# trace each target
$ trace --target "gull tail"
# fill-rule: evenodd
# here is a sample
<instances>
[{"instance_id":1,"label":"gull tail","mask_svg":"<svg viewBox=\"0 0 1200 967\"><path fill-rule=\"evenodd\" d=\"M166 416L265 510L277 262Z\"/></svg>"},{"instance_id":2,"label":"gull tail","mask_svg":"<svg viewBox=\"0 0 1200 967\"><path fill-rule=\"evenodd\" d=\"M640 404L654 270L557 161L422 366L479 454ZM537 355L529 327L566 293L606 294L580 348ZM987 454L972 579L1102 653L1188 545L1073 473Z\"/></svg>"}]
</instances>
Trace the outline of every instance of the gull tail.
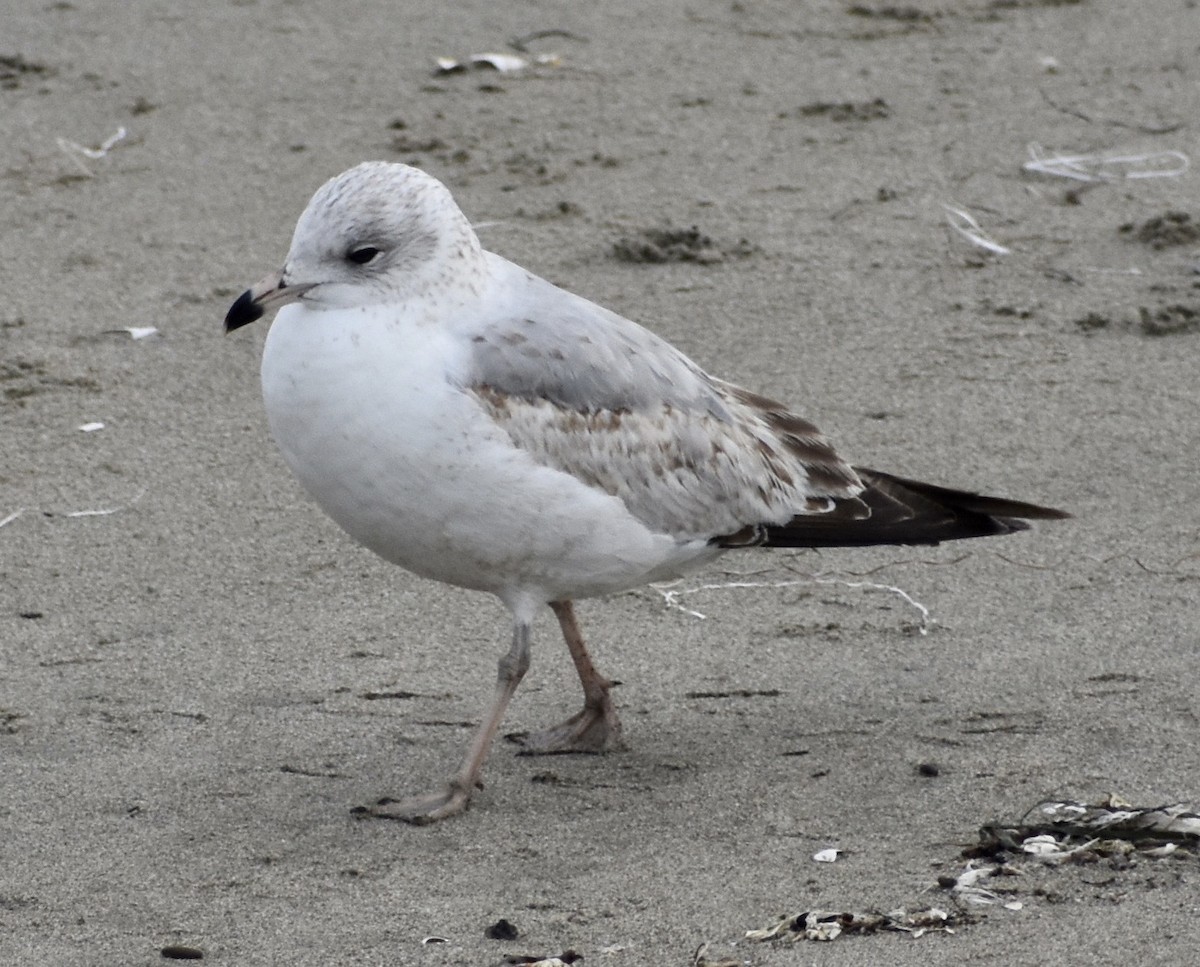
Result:
<instances>
[{"instance_id":1,"label":"gull tail","mask_svg":"<svg viewBox=\"0 0 1200 967\"><path fill-rule=\"evenodd\" d=\"M999 535L1029 529L1026 520L1046 520L1070 518L1065 511L1029 503L951 489L864 468L854 468L866 488L855 500L843 501L829 513L798 515L784 525L766 525L758 529L761 545L772 547L842 547L884 545L934 545L943 541Z\"/></svg>"}]
</instances>

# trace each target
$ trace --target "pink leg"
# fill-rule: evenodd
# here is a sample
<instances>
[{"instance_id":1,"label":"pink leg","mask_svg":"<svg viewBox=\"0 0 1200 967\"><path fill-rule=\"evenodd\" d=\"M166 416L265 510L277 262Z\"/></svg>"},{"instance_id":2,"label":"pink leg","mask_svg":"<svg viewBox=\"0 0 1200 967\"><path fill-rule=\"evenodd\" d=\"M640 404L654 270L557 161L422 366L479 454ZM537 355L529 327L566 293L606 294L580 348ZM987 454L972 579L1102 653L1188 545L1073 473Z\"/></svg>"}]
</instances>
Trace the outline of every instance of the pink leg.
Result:
<instances>
[{"instance_id":1,"label":"pink leg","mask_svg":"<svg viewBox=\"0 0 1200 967\"><path fill-rule=\"evenodd\" d=\"M356 809L356 814L370 817L399 820L419 825L429 824L465 811L479 782L484 764L510 701L529 666L530 624L518 620L515 626L513 643L509 652L500 659L495 694L488 713L474 737L458 770L443 789L427 794L402 800L383 798L373 805Z\"/></svg>"},{"instance_id":2,"label":"pink leg","mask_svg":"<svg viewBox=\"0 0 1200 967\"><path fill-rule=\"evenodd\" d=\"M557 726L534 733L516 734L509 736L522 746L522 755L577 752L596 753L622 748L621 725L609 693L613 683L598 673L589 654L575 615L572 601L553 601L550 605L558 620L584 692L585 704L581 711Z\"/></svg>"}]
</instances>

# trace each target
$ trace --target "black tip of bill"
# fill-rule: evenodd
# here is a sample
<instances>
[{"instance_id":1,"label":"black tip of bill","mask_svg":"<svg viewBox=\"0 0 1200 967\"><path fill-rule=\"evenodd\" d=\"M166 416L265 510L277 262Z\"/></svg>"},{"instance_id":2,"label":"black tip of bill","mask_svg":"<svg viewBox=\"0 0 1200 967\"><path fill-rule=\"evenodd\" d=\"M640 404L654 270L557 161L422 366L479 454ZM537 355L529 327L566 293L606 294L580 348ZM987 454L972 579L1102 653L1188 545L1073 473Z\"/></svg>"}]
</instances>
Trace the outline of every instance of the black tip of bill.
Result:
<instances>
[{"instance_id":1,"label":"black tip of bill","mask_svg":"<svg viewBox=\"0 0 1200 967\"><path fill-rule=\"evenodd\" d=\"M264 309L254 298L252 290L247 289L233 304L225 317L224 325L226 334L254 322L264 315Z\"/></svg>"}]
</instances>

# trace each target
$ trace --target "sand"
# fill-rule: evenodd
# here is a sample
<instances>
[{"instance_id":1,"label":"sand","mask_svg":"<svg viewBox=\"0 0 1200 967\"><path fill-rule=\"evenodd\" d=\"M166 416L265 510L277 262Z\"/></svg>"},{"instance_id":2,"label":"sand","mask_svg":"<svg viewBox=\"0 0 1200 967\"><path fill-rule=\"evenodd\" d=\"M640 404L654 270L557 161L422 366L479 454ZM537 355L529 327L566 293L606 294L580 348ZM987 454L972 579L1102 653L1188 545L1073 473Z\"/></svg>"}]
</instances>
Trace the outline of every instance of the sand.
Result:
<instances>
[{"instance_id":1,"label":"sand","mask_svg":"<svg viewBox=\"0 0 1200 967\"><path fill-rule=\"evenodd\" d=\"M409 11L387 1L61 4L12 0L0 41L0 272L0 520L0 576L0 965L143 965L180 944L214 964L481 965L574 949L591 965L687 965L702 942L709 958L763 965L1185 963L1200 945L1196 858L1075 866L1004 883L1024 908L985 907L954 935L843 937L830 944L744 944L743 933L794 911L953 907L936 877L959 873L983 823L1014 820L1047 796L1153 804L1199 798L1197 366L1197 238L1173 212L1195 213L1196 175L1087 184L1021 172L1032 142L1048 153L1196 152L1198 12L1190 2L741 3L449 4ZM1065 507L1078 516L1007 539L922 549L732 556L683 587L744 581L792 586L697 591L671 606L654 590L581 606L600 668L616 679L630 750L603 757L520 758L500 742L471 811L431 829L354 819L352 806L435 784L456 761L489 693L508 623L497 602L409 577L353 545L302 494L268 439L257 383L263 324L225 338L220 320L240 290L281 264L297 214L325 178L368 157L416 162L448 183L493 250L652 327L718 374L795 405L859 464ZM577 706L569 663L548 614L507 728L544 726ZM433 75L435 57L511 50L509 39L548 30L527 47L562 59L520 74ZM647 230L697 228L701 261L622 262ZM992 254L949 229L943 204L964 208L1007 254ZM128 135L97 159L58 146L58 138L95 148L122 128ZM846 586L862 580L900 588L931 611L932 625L896 593ZM484 936L503 917L520 931L515 941ZM831 865L811 860L826 846L846 851ZM123 327L158 328L137 341Z\"/></svg>"}]
</instances>

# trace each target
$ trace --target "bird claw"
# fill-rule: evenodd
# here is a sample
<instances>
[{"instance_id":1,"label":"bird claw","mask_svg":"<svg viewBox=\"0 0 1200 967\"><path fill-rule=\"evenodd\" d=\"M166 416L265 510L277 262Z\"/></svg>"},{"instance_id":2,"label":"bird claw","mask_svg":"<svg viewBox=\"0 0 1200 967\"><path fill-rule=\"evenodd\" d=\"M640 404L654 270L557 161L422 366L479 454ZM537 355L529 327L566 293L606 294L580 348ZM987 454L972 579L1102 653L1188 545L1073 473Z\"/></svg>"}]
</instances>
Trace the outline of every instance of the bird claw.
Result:
<instances>
[{"instance_id":1,"label":"bird claw","mask_svg":"<svg viewBox=\"0 0 1200 967\"><path fill-rule=\"evenodd\" d=\"M385 797L381 798L371 805L354 807L351 811L357 818L394 820L421 826L430 824L464 812L469 804L471 794L456 784L450 783L442 790L401 800Z\"/></svg>"},{"instance_id":2,"label":"bird claw","mask_svg":"<svg viewBox=\"0 0 1200 967\"><path fill-rule=\"evenodd\" d=\"M578 753L596 754L623 749L622 727L614 706L606 698L599 707L587 706L578 713L556 726L535 732L518 732L510 733L505 737L520 746L519 755L540 755Z\"/></svg>"}]
</instances>

